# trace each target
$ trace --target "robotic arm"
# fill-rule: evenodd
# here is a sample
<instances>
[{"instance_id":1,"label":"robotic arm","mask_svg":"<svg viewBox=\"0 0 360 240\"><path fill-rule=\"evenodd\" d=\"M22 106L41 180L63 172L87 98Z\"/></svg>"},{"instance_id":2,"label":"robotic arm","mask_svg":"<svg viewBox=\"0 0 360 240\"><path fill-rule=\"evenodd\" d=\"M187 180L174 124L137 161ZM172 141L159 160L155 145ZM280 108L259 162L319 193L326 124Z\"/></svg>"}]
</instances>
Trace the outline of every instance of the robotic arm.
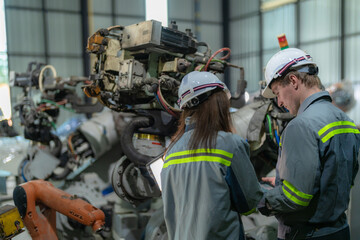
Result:
<instances>
[{"instance_id":1,"label":"robotic arm","mask_svg":"<svg viewBox=\"0 0 360 240\"><path fill-rule=\"evenodd\" d=\"M57 239L56 230L56 212L63 214L72 219L82 224L92 226L93 231L98 232L102 230L102 226L105 224L105 213L83 200L56 188L51 183L41 180L35 180L19 185L14 189L13 198L25 225L33 239L37 240L46 239ZM40 206L40 212L36 210L36 206Z\"/></svg>"}]
</instances>

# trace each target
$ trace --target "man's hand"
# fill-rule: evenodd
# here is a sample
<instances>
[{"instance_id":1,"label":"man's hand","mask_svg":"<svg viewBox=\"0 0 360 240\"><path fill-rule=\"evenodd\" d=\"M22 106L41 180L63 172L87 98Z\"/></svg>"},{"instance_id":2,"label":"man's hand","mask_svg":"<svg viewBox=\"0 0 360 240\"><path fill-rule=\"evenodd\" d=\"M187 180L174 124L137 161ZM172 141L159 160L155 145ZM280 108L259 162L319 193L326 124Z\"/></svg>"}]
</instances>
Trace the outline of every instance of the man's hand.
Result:
<instances>
[{"instance_id":1,"label":"man's hand","mask_svg":"<svg viewBox=\"0 0 360 240\"><path fill-rule=\"evenodd\" d=\"M268 183L274 187L275 187L275 177L264 177L260 179L263 180L261 181Z\"/></svg>"}]
</instances>

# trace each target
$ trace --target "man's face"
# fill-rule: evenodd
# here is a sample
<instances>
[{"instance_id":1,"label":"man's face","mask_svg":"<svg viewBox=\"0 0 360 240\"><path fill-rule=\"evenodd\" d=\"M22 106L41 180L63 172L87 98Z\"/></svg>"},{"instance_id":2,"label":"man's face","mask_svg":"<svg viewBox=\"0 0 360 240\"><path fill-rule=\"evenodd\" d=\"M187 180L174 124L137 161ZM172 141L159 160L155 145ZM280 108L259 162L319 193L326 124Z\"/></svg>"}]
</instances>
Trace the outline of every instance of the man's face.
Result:
<instances>
[{"instance_id":1,"label":"man's face","mask_svg":"<svg viewBox=\"0 0 360 240\"><path fill-rule=\"evenodd\" d=\"M271 88L273 92L276 96L277 98L277 102L279 107L284 107L289 110L290 114L296 115L300 106L297 95L297 91L296 90L292 84L289 84L285 86L281 86L279 82L274 82L271 86Z\"/></svg>"}]
</instances>

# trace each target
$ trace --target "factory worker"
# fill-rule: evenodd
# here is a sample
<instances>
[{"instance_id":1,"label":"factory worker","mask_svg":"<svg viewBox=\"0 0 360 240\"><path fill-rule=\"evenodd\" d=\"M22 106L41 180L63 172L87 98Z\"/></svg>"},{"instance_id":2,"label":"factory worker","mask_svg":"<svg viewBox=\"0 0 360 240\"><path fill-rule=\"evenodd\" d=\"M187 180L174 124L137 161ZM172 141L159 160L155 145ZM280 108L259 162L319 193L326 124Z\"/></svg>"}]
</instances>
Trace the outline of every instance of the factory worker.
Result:
<instances>
[{"instance_id":1,"label":"factory worker","mask_svg":"<svg viewBox=\"0 0 360 240\"><path fill-rule=\"evenodd\" d=\"M226 86L213 73L193 71L187 74L182 80L178 93L179 97L178 104L183 111L179 122L179 126L165 155L163 168L161 173L162 193L165 218L169 239L181 240L186 239L202 240L215 239L245 239L241 218L240 214L248 214L254 211L257 204L263 195L252 165L249 158L249 145L243 138L234 134L229 111L230 105L229 101L230 93Z\"/></svg>"},{"instance_id":2,"label":"factory worker","mask_svg":"<svg viewBox=\"0 0 360 240\"><path fill-rule=\"evenodd\" d=\"M278 239L290 239L343 240L350 239L349 228L345 212L348 207L350 190L358 169L358 163L357 159L360 145L360 134L353 121L342 111L331 103L332 99L327 91L322 91L322 85L318 76L318 67L309 54L297 48L288 48L277 53L268 61L265 71L267 85L262 96L269 98L277 98L278 105L287 109L296 117L288 123L281 135L276 172L276 178L266 178L262 179L274 185L274 188L266 192L258 207L260 212L266 215L275 215L279 221L278 232Z\"/></svg>"}]
</instances>

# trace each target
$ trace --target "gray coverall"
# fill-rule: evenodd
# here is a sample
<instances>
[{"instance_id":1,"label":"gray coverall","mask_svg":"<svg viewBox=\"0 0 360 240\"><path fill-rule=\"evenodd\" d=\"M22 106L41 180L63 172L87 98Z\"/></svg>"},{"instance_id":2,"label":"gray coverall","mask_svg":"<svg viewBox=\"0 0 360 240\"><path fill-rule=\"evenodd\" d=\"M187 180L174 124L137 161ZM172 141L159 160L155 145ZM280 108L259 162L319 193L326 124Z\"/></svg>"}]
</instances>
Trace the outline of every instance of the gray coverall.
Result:
<instances>
[{"instance_id":1,"label":"gray coverall","mask_svg":"<svg viewBox=\"0 0 360 240\"><path fill-rule=\"evenodd\" d=\"M218 132L216 147L207 152L204 148L189 151L188 146L193 131L188 125L185 133L174 145L166 155L161 175L162 189L162 196L164 204L164 213L169 239L183 240L234 239L245 239L242 223L239 213L251 213L254 209L263 195L254 170L249 158L249 146L246 141L237 135L224 132Z\"/></svg>"},{"instance_id":2,"label":"gray coverall","mask_svg":"<svg viewBox=\"0 0 360 240\"><path fill-rule=\"evenodd\" d=\"M307 237L316 237L325 236L341 230L348 226L346 218L345 211L348 207L350 190L358 169L358 163L357 159L360 145L360 132L346 114L331 103L331 99L328 93L324 91L310 95L301 105L297 115L286 127L281 136L277 166L276 187L265 193L259 205L259 211L266 215L275 214L279 222L278 237L284 239L287 232L292 232L292 239L303 239Z\"/></svg>"}]
</instances>

